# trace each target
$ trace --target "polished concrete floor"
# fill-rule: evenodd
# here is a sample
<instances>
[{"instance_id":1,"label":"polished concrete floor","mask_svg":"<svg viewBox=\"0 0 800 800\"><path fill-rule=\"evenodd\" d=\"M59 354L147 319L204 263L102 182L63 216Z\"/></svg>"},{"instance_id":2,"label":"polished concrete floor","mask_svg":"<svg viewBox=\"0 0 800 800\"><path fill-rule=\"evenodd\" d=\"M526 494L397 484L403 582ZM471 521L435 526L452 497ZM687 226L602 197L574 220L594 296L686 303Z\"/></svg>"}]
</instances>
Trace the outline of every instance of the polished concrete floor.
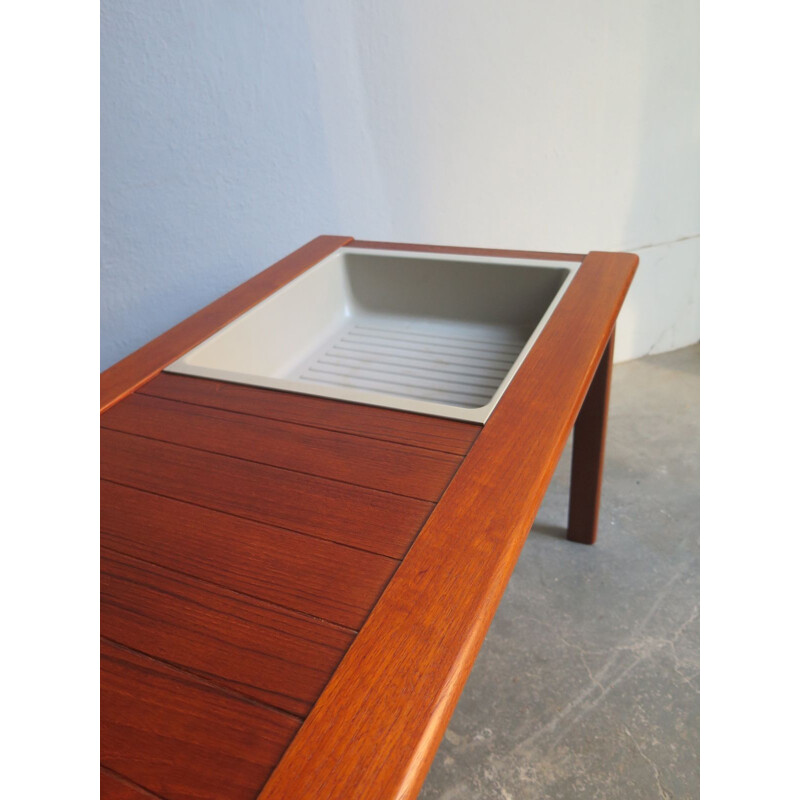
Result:
<instances>
[{"instance_id":1,"label":"polished concrete floor","mask_svg":"<svg viewBox=\"0 0 800 800\"><path fill-rule=\"evenodd\" d=\"M699 792L699 352L699 346L618 365L614 370L599 539L593 548L564 540L569 481L569 444L566 449L419 798L426 800L497 800L600 798L619 800L697 798Z\"/></svg>"}]
</instances>

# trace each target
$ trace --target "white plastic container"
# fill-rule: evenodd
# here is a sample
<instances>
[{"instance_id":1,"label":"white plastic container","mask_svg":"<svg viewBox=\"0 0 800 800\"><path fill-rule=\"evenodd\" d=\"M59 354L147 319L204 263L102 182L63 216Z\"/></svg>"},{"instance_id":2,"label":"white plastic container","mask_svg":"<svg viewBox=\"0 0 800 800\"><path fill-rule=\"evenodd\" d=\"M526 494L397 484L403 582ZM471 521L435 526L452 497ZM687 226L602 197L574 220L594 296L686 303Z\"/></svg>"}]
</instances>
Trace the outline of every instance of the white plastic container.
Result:
<instances>
[{"instance_id":1,"label":"white plastic container","mask_svg":"<svg viewBox=\"0 0 800 800\"><path fill-rule=\"evenodd\" d=\"M561 298L579 265L575 263L352 248L342 248L311 268L169 366L166 371L484 423Z\"/></svg>"}]
</instances>

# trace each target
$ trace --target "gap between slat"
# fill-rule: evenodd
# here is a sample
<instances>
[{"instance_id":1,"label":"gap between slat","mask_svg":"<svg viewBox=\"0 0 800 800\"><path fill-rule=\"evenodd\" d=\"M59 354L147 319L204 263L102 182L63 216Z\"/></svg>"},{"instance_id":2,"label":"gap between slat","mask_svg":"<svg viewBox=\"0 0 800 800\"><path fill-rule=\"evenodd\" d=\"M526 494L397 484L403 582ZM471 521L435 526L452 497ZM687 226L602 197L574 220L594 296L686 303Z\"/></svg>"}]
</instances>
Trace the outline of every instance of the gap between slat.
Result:
<instances>
[{"instance_id":1,"label":"gap between slat","mask_svg":"<svg viewBox=\"0 0 800 800\"><path fill-rule=\"evenodd\" d=\"M262 604L288 616L323 625L344 633L356 635L360 629L353 628L315 615L286 606L223 584L213 582L203 577L177 569L171 566L148 560L115 548L112 544L101 542L101 549L122 557L133 560L150 567L155 567L179 576L190 579L208 587L212 587L223 592L207 590L213 594L224 598L226 592L241 598L246 598L250 604ZM304 637L297 637L305 641L314 642Z\"/></svg>"},{"instance_id":2,"label":"gap between slat","mask_svg":"<svg viewBox=\"0 0 800 800\"><path fill-rule=\"evenodd\" d=\"M399 564L403 557L395 557L343 542L333 540L302 531L298 531L272 522L268 523L258 519L229 511L225 511L190 500L183 498L177 498L171 495L161 493L123 482L103 477L101 481L157 496L169 500L190 505L220 514L224 514L258 524L273 527L291 533L348 548L395 561Z\"/></svg>"},{"instance_id":3,"label":"gap between slat","mask_svg":"<svg viewBox=\"0 0 800 800\"><path fill-rule=\"evenodd\" d=\"M132 431L120 426L114 426L112 417L111 423L101 418L101 428L126 435L190 450L219 456L287 472L342 484L398 497L406 498L425 503L436 503L441 497L443 490L435 497L424 497L377 487L325 474L321 474L286 466L258 460L235 454L184 443ZM454 473L460 464L455 464Z\"/></svg>"},{"instance_id":4,"label":"gap between slat","mask_svg":"<svg viewBox=\"0 0 800 800\"><path fill-rule=\"evenodd\" d=\"M311 429L338 432L376 441L387 442L425 451L450 454L462 458L482 428L481 424L475 423L457 422L457 429L468 431L472 438L463 444L445 444L434 441L428 446L406 440L402 437L375 434L355 430L355 426L344 425L332 426L294 419L282 414L271 413L258 413L254 411L230 407L230 397L223 400L205 397L190 399L183 397L178 398L168 389L160 389L159 379L166 377L170 380L180 378L178 385L192 386L193 382L207 380L163 373L140 387L136 393L205 408L210 408L237 414L302 426ZM205 381L211 384L216 384L247 392L262 392L296 397L298 403L319 402L321 398L253 387L219 381ZM362 411L369 413L380 413L389 410L370 406L326 399L325 403L330 403L333 408L340 409L344 406L352 407L354 416ZM431 418L424 415L415 415L411 412L389 411L390 414L402 415L403 419L416 416L428 423L432 420L442 422L437 418ZM320 417L324 416L324 412L320 411ZM387 417L387 425L391 417ZM454 422L447 419L446 423Z\"/></svg>"},{"instance_id":5,"label":"gap between slat","mask_svg":"<svg viewBox=\"0 0 800 800\"><path fill-rule=\"evenodd\" d=\"M217 691L221 694L256 707L268 710L297 722L301 722L306 718L289 712L285 710L255 699L248 695L236 691L227 686L221 685L189 669L120 643L107 636L101 635L100 640L118 649L163 666L190 678L200 684Z\"/></svg>"}]
</instances>

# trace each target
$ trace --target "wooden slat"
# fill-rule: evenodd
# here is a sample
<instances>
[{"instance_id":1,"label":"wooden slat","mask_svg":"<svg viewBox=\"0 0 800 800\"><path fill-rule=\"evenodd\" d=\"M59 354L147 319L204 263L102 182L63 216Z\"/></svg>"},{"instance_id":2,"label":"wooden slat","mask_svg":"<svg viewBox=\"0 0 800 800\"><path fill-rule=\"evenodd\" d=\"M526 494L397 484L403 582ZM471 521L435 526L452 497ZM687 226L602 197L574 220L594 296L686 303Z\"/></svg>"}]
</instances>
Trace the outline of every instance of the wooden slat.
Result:
<instances>
[{"instance_id":1,"label":"wooden slat","mask_svg":"<svg viewBox=\"0 0 800 800\"><path fill-rule=\"evenodd\" d=\"M101 766L100 775L100 797L104 800L163 800L159 796L138 786L121 776Z\"/></svg>"},{"instance_id":2,"label":"wooden slat","mask_svg":"<svg viewBox=\"0 0 800 800\"><path fill-rule=\"evenodd\" d=\"M487 248L474 248L458 246L446 246L387 242L362 240L354 240L348 243L348 247L368 249L376 249L427 253L433 253L500 258L511 258L582 262L585 258L586 254L557 253L542 251L533 251Z\"/></svg>"},{"instance_id":3,"label":"wooden slat","mask_svg":"<svg viewBox=\"0 0 800 800\"><path fill-rule=\"evenodd\" d=\"M173 401L136 393L102 416L102 425L107 428L254 461L272 466L340 480L366 487L431 501L437 501L462 459L457 456L367 438Z\"/></svg>"},{"instance_id":4,"label":"wooden slat","mask_svg":"<svg viewBox=\"0 0 800 800\"><path fill-rule=\"evenodd\" d=\"M205 307L103 372L100 379L100 407L101 413L160 372L163 368L306 270L350 241L352 237L332 236L320 236Z\"/></svg>"},{"instance_id":5,"label":"wooden slat","mask_svg":"<svg viewBox=\"0 0 800 800\"><path fill-rule=\"evenodd\" d=\"M392 442L396 442L458 455L464 455L481 429L480 425L317 397L278 391L168 373L162 373L140 389L140 393L267 418Z\"/></svg>"},{"instance_id":6,"label":"wooden slat","mask_svg":"<svg viewBox=\"0 0 800 800\"><path fill-rule=\"evenodd\" d=\"M234 590L352 628L360 627L398 564L395 560L152 494L101 481L101 542L115 551L159 564Z\"/></svg>"},{"instance_id":7,"label":"wooden slat","mask_svg":"<svg viewBox=\"0 0 800 800\"><path fill-rule=\"evenodd\" d=\"M264 781L299 726L297 718L233 695L160 662L131 652L104 641L101 645L101 763L168 800L250 800Z\"/></svg>"},{"instance_id":8,"label":"wooden slat","mask_svg":"<svg viewBox=\"0 0 800 800\"><path fill-rule=\"evenodd\" d=\"M101 477L109 480L251 519L305 533L395 558L401 558L433 507L431 503L220 455L187 448L106 429L101 429Z\"/></svg>"},{"instance_id":9,"label":"wooden slat","mask_svg":"<svg viewBox=\"0 0 800 800\"><path fill-rule=\"evenodd\" d=\"M352 633L222 588L108 551L101 553L101 634L118 643L197 673L213 682L296 715L305 717L354 637Z\"/></svg>"},{"instance_id":10,"label":"wooden slat","mask_svg":"<svg viewBox=\"0 0 800 800\"><path fill-rule=\"evenodd\" d=\"M336 799L386 800L413 797L417 794L510 575L607 342L638 261L634 255L591 253L584 261L555 312L480 434L456 475L300 731L259 796L260 800Z\"/></svg>"}]
</instances>

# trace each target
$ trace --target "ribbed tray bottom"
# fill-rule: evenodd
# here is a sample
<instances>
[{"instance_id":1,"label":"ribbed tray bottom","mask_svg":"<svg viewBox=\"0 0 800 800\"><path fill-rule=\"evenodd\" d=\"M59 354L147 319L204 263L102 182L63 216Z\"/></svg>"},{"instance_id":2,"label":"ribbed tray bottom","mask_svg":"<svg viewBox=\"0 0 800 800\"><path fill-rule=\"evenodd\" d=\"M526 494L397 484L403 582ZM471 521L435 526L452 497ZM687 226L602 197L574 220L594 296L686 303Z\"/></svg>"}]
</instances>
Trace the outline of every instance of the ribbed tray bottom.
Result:
<instances>
[{"instance_id":1,"label":"ribbed tray bottom","mask_svg":"<svg viewBox=\"0 0 800 800\"><path fill-rule=\"evenodd\" d=\"M524 338L518 330L481 325L405 320L355 320L339 331L305 362L295 374L299 379L315 383L362 389L400 396L470 408L482 407L491 399L525 344Z\"/></svg>"}]
</instances>

